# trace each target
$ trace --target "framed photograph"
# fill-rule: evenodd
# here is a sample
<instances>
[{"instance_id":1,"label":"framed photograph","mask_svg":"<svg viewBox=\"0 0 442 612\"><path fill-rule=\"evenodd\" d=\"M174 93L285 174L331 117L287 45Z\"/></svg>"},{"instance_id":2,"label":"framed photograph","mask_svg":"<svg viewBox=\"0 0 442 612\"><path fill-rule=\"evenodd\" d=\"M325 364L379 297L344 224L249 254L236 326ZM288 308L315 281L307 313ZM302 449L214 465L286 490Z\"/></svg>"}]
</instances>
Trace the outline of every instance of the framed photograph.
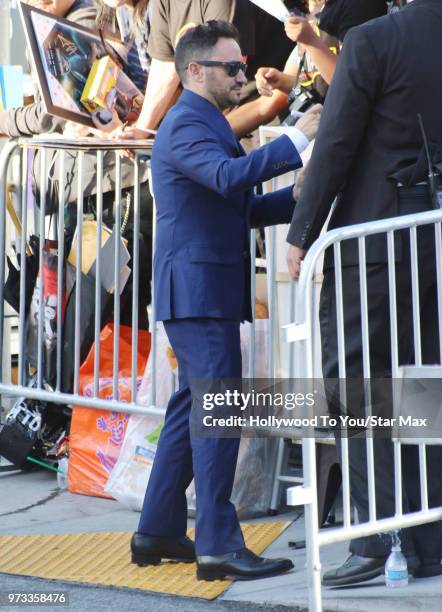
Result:
<instances>
[{"instance_id":1,"label":"framed photograph","mask_svg":"<svg viewBox=\"0 0 442 612\"><path fill-rule=\"evenodd\" d=\"M67 120L71 120L89 126L93 126L90 113L80 101L90 70L95 60L108 55L119 60L123 66L127 51L119 38L103 37L99 33L26 4L20 1L20 11L31 60L37 76L41 95L48 113ZM116 110L123 121L135 121L140 111L143 103L143 95L124 72L120 69L117 82Z\"/></svg>"}]
</instances>

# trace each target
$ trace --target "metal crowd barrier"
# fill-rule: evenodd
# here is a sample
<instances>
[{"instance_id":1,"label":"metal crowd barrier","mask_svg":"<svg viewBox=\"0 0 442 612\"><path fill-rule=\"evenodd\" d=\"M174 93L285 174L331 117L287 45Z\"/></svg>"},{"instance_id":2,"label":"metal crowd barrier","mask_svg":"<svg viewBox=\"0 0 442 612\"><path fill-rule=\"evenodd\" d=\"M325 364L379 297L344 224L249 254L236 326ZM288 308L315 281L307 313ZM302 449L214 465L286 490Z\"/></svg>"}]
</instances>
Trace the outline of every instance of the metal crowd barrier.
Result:
<instances>
[{"instance_id":1,"label":"metal crowd barrier","mask_svg":"<svg viewBox=\"0 0 442 612\"><path fill-rule=\"evenodd\" d=\"M439 379L442 375L441 365L426 367L422 362L422 344L419 303L419 282L417 244L417 228L425 225L434 227L439 335L439 347L442 347L442 242L441 237L442 211L429 211L336 229L321 236L310 248L303 263L297 290L296 312L293 323L286 328L286 339L296 347L296 373L299 378L315 379L315 352L314 340L317 321L314 305L314 278L318 263L327 249L334 250L336 310L340 382L346 379L342 265L341 248L346 241L353 239L358 242L363 364L364 379L370 379L369 321L368 316L366 238L375 235L384 235L388 249L388 277L392 370L392 378L411 376L415 378L430 376ZM319 441L309 431L302 441L304 485L288 489L288 505L305 505L307 558L310 611L317 612L322 611L320 548L326 545L432 522L442 519L442 507L429 507L427 475L426 444L442 444L440 439L394 440L395 515L388 518L378 518L376 510L375 463L372 437L367 436L367 474L369 509L369 521L353 525L351 519L350 496L350 469L348 436L342 435L341 457L343 502L343 526L321 530L318 524L318 513L316 447ZM415 363L404 368L399 362L395 254L395 237L400 229L409 233L410 246L412 305ZM405 513L402 502L402 479L401 444L418 444L420 482L421 510Z\"/></svg>"},{"instance_id":2,"label":"metal crowd barrier","mask_svg":"<svg viewBox=\"0 0 442 612\"><path fill-rule=\"evenodd\" d=\"M298 284L290 279L285 261L287 226L273 226L266 229L266 242L270 327L273 332L270 342L269 379L294 379L297 373L294 345L286 342L283 329L296 318ZM270 514L276 514L280 503L284 484L302 484L304 480L303 475L294 475L290 473L288 460L290 444L301 442L303 434L302 428L265 428L255 428L263 435L278 437L272 496L270 504ZM291 172L263 184L263 194L295 183L297 172ZM282 126L260 126L259 133L261 147L284 133ZM316 264L313 285L312 310L317 312L321 282L322 261L320 257ZM315 350L315 362L313 368L317 378L321 378L320 359L320 351ZM318 321L313 327L312 341L316 350L319 345L319 326ZM318 439L322 445L334 444L334 438L325 432ZM254 371L250 370L249 376L253 379Z\"/></svg>"},{"instance_id":3,"label":"metal crowd barrier","mask_svg":"<svg viewBox=\"0 0 442 612\"><path fill-rule=\"evenodd\" d=\"M118 400L118 369L119 333L114 334L112 398L99 398L101 269L100 252L103 209L104 155L115 155L115 230L118 236L121 230L122 174L122 161L118 148L111 153L104 146L76 144L68 147L49 139L45 141L40 139L36 145L32 140L8 141L0 152L0 252L8 255L7 206L9 166L18 166L17 175L16 206L23 230L20 238L16 240L17 252L25 254L27 237L33 231L43 238L49 234L45 184L49 180L46 159L55 148L59 151L59 179L57 225L52 227L52 236L58 239L59 252L63 250L65 198L64 193L64 160L68 152L77 152L77 225L76 284L81 288L82 228L84 197L84 157L94 155L97 171L96 180L97 254L94 296L95 305L94 332L95 356L93 394L87 397L79 393L80 349L83 305L77 290L74 340L72 350L74 357L73 392L64 392L61 387L62 330L57 328L56 354L57 374L54 388L47 388L43 375L44 316L43 285L39 286L37 381L34 387L27 386L25 344L26 318L24 300L20 302L18 317L18 383L13 385L7 378L4 365L8 360L9 341L5 337L5 306L4 301L5 257L0 257L0 360L2 367L0 398L27 398L47 402L126 413L163 416L165 409L157 403L158 361L157 325L154 310L150 314L152 381L148 406L137 402L137 377L138 279L144 272L137 241L134 241L133 259L131 398L128 403ZM437 276L439 291L439 330L442 330L441 212L428 212L351 227L327 233L312 246L304 262L299 284L292 283L279 266L281 255L278 251L286 228L270 228L266 230L266 266L269 318L267 378L318 378L319 329L317 320L319 280L318 272L322 267L322 257L327 247L334 247L339 270L341 242L357 238L361 247L361 268L365 265L363 244L366 236L385 232L388 237L390 281L393 285L394 233L401 229L410 228L412 248L415 243L415 227L425 224L434 224L436 230ZM372 498L370 521L359 525L351 524L348 450L345 440L342 446L343 462L344 527L320 531L318 515L316 446L320 443L331 443L331 439L321 440L302 436L302 430L261 432L278 436L273 494L268 506L273 510L277 509L283 483L304 485L289 489L288 500L291 505L305 504L310 596L310 610L321 610L320 573L320 546L361 536L442 519L442 508L428 508L426 483L423 478L422 511L404 514L399 503L396 516L386 519L376 519L375 505ZM38 208L31 212L28 207L28 152L36 149L40 151L41 170L39 179L41 186ZM134 198L134 234L138 235L140 224L140 177L147 172L145 151L134 150L133 170ZM302 439L303 463L303 477L286 475L287 446L283 439ZM120 326L119 271L119 249L117 240L114 263L113 322L116 330ZM248 377L254 379L256 367L255 326L248 323L249 342ZM57 321L62 321L62 258L59 256L57 282ZM23 262L20 277L20 295L25 295L27 268ZM374 482L373 461L368 461L369 492L373 494ZM280 330L281 324L296 321L285 331L289 345L284 347ZM280 179L264 184L264 191L277 189L282 184ZM420 449L421 474L425 474L425 446L422 442ZM251 244L252 262L256 257L256 234L252 231ZM271 128L262 130L262 141L276 137ZM395 467L400 467L400 442L395 444ZM39 248L40 276L43 265L43 243L41 239ZM401 483L397 478L396 497L399 502L401 495ZM253 270L251 279L254 297L256 286L256 278ZM292 183L294 174L290 174L286 180ZM414 341L420 346L418 333ZM153 278L152 295L156 286ZM123 148L131 148L128 142ZM416 282L413 291L418 291Z\"/></svg>"},{"instance_id":4,"label":"metal crowd barrier","mask_svg":"<svg viewBox=\"0 0 442 612\"><path fill-rule=\"evenodd\" d=\"M101 261L100 254L103 213L104 156L115 155L115 231L118 236L121 228L122 186L122 167L121 148L115 147L114 153L106 149L107 145L74 143L64 144L51 138L40 137L36 139L11 140L5 143L0 154L0 253L10 254L7 203L10 169L14 167L16 171L15 207L22 226L22 237L16 236L15 245L19 255L26 253L26 240L31 233L58 239L58 249L61 254L64 246L65 174L65 156L75 153L78 157L75 181L77 190L77 228L75 328L72 350L74 357L73 391L67 392L62 389L61 373L63 346L62 327L57 323L56 336L56 380L53 388L49 388L44 379L44 288L41 282L39 289L37 383L29 387L26 369L26 321L24 298L20 302L20 310L18 314L18 382L14 385L9 379L7 364L10 359L10 341L5 336L5 303L4 299L5 269L5 257L0 257L0 362L3 366L0 382L0 397L4 406L8 399L24 398L63 405L91 408L123 413L164 416L165 408L157 402L158 382L158 329L153 305L149 316L151 339L149 360L152 368L150 399L147 406L137 402L137 376L138 278L143 275L143 262L139 260L138 240L134 240L133 259L132 332L131 399L127 404L118 399L118 367L120 310L119 287L119 241L116 242L114 269L113 323L115 328L113 354L112 398L104 398L99 396L100 339ZM93 393L86 397L80 393L80 343L84 305L81 301L82 224L84 201L84 161L86 155L95 157L96 167L96 209L97 225L96 238L97 250L95 292L94 344L95 348ZM266 262L260 262L267 267L267 286L269 317L268 356L268 376L273 379L278 375L277 362L279 327L275 297L276 274L275 231L271 231ZM54 150L58 150L58 206L50 232L47 211L48 161ZM140 176L146 172L146 151L134 150L133 168L134 200L134 236L138 234L140 226ZM40 152L40 195L33 210L29 209L28 197L29 193L28 176L30 170L28 156L29 151ZM247 369L249 378L255 377L255 363L259 356L255 350L255 323L248 324L249 350ZM281 446L276 456L275 485L269 507L276 511L281 494ZM63 258L59 256L57 280L57 322L62 321L62 298ZM20 294L24 296L27 276L26 258L22 257L22 266L20 274ZM39 274L42 279L43 255L43 240L39 240ZM251 243L252 262L256 257L256 233L252 230ZM252 295L254 300L256 285L255 270L252 265ZM153 215L153 244L155 239L155 209ZM290 313L294 307L294 295L291 291ZM299 478L289 477L290 483L300 482ZM155 287L154 278L152 284L152 304ZM131 149L130 142L126 142L124 149ZM289 367L293 369L293 350ZM265 189L276 187L274 182Z\"/></svg>"},{"instance_id":5,"label":"metal crowd barrier","mask_svg":"<svg viewBox=\"0 0 442 612\"><path fill-rule=\"evenodd\" d=\"M41 139L35 145L32 139L6 142L0 154L0 252L8 255L6 235L7 204L6 200L11 190L7 190L9 167L14 158L18 158L20 181L17 185L18 216L21 222L22 231L15 244L17 253L21 255L20 286L20 308L18 316L18 384L6 383L3 371L0 384L1 397L22 397L48 402L130 413L163 415L165 410L155 407L154 388L151 406L141 406L136 403L137 383L138 280L140 275L139 242L134 240L133 261L131 402L125 403L118 400L118 369L119 333L114 334L113 394L111 399L99 398L99 390L101 286L101 254L103 219L103 159L106 149L99 145L87 145L63 146L51 139L45 141ZM27 269L25 256L30 220L34 221L34 233L42 238L39 243L39 277L43 278L43 258L44 238L50 235L58 241L58 253L64 253L65 157L67 151L78 154L76 177L78 193L77 202L77 230L75 328L73 350L74 356L73 388L71 393L61 392L61 365L63 340L61 326L57 323L56 334L56 380L54 388L48 389L43 377L44 309L44 287L41 281L39 288L38 351L35 386L29 387L26 383L25 360L25 293ZM79 395L80 339L83 306L81 300L82 227L84 199L84 158L86 154L95 156L96 170L96 207L97 223L96 240L97 248L94 297L95 305L94 334L95 355L94 360L94 391L91 398ZM52 226L52 232L48 231L48 221L46 213L46 190L48 179L47 156L55 150L59 151L58 208L56 212L56 227ZM40 196L33 220L28 213L28 150L40 152ZM138 235L140 226L140 168L145 151L134 150L133 174L134 180L134 235ZM119 150L115 146L115 231L119 236L121 228L121 175L122 161ZM114 288L113 295L114 313L113 322L116 330L120 327L120 243L117 239L115 249ZM3 352L8 349L4 342L4 314L5 256L0 258L0 357L3 365ZM59 256L57 275L57 321L62 321L64 256ZM129 143L125 148L132 149Z\"/></svg>"}]
</instances>

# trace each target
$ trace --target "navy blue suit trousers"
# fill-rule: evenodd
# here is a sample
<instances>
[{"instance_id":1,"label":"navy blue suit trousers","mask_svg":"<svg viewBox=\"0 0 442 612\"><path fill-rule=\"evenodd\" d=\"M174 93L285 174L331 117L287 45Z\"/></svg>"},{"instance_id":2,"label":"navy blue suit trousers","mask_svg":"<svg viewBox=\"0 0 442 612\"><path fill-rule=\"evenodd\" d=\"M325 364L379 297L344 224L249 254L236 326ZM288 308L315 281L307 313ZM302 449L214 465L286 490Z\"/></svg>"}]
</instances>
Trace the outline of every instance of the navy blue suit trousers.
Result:
<instances>
[{"instance_id":1,"label":"navy blue suit trousers","mask_svg":"<svg viewBox=\"0 0 442 612\"><path fill-rule=\"evenodd\" d=\"M240 379L242 372L240 340L240 323L234 320L203 318L164 320L165 329L178 361L179 369L179 389L170 399L144 501L138 531L145 534L174 538L178 538L186 534L187 514L186 490L194 477L197 501L195 543L197 555L220 555L245 547L234 505L230 502L238 454L239 438L199 437L193 434L189 424L192 402L192 379Z\"/></svg>"}]
</instances>

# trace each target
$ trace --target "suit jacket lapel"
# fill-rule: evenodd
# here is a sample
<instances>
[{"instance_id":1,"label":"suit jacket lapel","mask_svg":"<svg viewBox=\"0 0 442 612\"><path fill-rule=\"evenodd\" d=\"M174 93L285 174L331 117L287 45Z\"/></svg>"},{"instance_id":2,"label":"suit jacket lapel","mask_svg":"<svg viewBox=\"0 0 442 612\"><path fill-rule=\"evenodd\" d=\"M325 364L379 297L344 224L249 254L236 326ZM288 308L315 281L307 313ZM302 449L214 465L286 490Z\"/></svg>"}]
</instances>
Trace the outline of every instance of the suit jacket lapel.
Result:
<instances>
[{"instance_id":1,"label":"suit jacket lapel","mask_svg":"<svg viewBox=\"0 0 442 612\"><path fill-rule=\"evenodd\" d=\"M227 147L234 157L245 156L245 152L236 138L225 116L210 102L201 96L188 90L184 90L179 101L185 104L204 116L210 126L217 134L221 142Z\"/></svg>"},{"instance_id":2,"label":"suit jacket lapel","mask_svg":"<svg viewBox=\"0 0 442 612\"><path fill-rule=\"evenodd\" d=\"M239 157L247 155L245 151L233 132L225 116L210 102L201 96L185 89L180 97L179 104L185 104L204 117L208 125L216 134L220 142L227 152L233 157ZM249 240L248 232L249 228L249 211L247 210L249 201L248 195L250 190L245 193L242 212L244 216L244 221L247 227L246 232L246 243L248 246Z\"/></svg>"},{"instance_id":3,"label":"suit jacket lapel","mask_svg":"<svg viewBox=\"0 0 442 612\"><path fill-rule=\"evenodd\" d=\"M245 155L245 151L240 144L232 130L232 129L225 116L217 109L213 106L214 113L210 115L211 124L216 130L218 134L222 140L229 144L229 146L235 153L234 157L239 157Z\"/></svg>"}]
</instances>

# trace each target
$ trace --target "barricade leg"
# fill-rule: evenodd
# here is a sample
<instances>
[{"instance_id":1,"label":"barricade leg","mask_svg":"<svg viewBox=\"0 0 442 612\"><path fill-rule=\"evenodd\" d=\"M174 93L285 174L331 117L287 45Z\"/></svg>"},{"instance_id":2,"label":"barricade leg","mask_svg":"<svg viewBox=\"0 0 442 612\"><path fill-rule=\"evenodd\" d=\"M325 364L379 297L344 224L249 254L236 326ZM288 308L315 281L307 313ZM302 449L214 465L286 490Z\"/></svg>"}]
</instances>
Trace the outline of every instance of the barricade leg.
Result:
<instances>
[{"instance_id":1,"label":"barricade leg","mask_svg":"<svg viewBox=\"0 0 442 612\"><path fill-rule=\"evenodd\" d=\"M281 482L280 478L284 471L287 464L287 451L285 439L279 439L278 443L275 466L272 493L269 511L269 515L276 515L278 510L281 493Z\"/></svg>"}]
</instances>

